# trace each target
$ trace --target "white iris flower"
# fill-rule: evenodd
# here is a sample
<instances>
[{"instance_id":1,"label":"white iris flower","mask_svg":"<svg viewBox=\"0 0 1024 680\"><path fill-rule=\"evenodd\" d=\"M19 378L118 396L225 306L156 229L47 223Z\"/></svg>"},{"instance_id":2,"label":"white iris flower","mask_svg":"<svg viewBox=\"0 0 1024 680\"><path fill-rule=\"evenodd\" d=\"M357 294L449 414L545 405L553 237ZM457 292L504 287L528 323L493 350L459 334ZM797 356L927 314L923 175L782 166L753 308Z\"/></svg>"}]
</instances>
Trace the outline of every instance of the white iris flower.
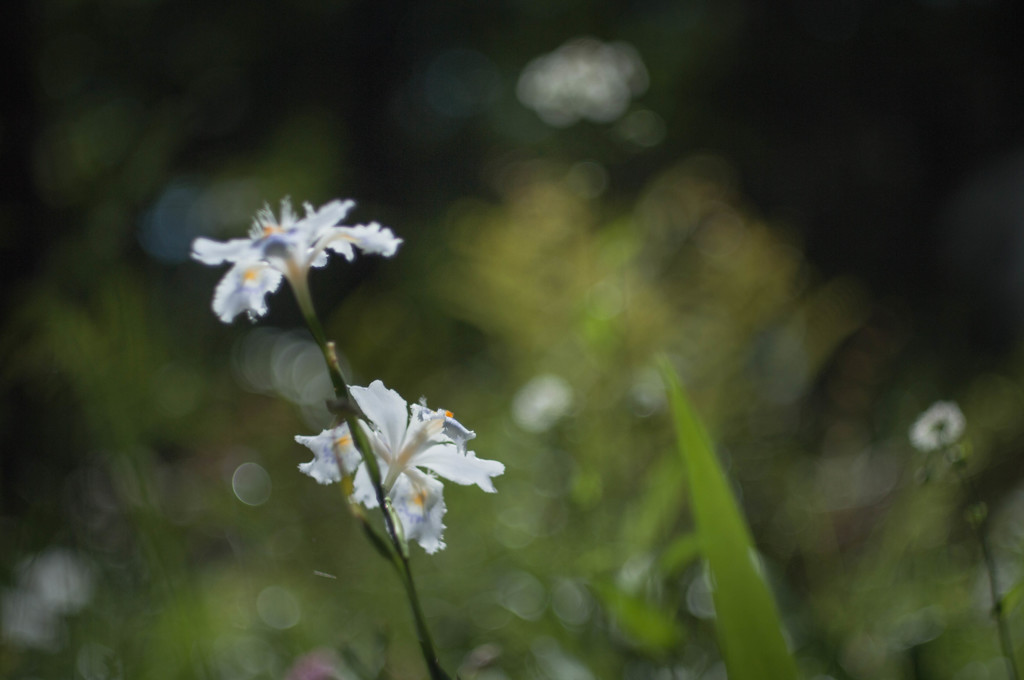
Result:
<instances>
[{"instance_id":1,"label":"white iris flower","mask_svg":"<svg viewBox=\"0 0 1024 680\"><path fill-rule=\"evenodd\" d=\"M304 203L305 217L296 218L288 198L281 201L281 215L279 221L267 205L256 214L248 239L233 239L223 242L198 237L192 244L192 257L206 264L215 265L228 262L234 265L217 286L213 301L213 309L220 319L226 323L242 312L247 312L252 319L267 312L265 295L277 289L283 276L289 280L298 295L305 293L308 269L326 265L328 251L337 252L352 262L356 248L366 253L391 257L402 242L391 230L374 222L367 225L339 226L355 202L335 200L315 210L309 203Z\"/></svg>"},{"instance_id":2,"label":"white iris flower","mask_svg":"<svg viewBox=\"0 0 1024 680\"><path fill-rule=\"evenodd\" d=\"M400 395L377 380L368 387L351 387L350 392L368 420L364 427L381 472L384 488L402 524L406 538L417 541L427 553L433 553L445 547L442 537L444 526L442 519L446 511L439 476L461 485L475 484L486 492L496 492L491 478L504 473L504 465L496 461L477 458L475 453L466 449L466 443L477 435L456 420L449 411L428 409L424 404L408 404ZM341 479L340 461L347 475L355 469L354 499L369 508L378 507L378 502L368 471L350 456L356 455L346 425L313 437L296 437L315 452L314 460L299 467L322 484Z\"/></svg>"}]
</instances>

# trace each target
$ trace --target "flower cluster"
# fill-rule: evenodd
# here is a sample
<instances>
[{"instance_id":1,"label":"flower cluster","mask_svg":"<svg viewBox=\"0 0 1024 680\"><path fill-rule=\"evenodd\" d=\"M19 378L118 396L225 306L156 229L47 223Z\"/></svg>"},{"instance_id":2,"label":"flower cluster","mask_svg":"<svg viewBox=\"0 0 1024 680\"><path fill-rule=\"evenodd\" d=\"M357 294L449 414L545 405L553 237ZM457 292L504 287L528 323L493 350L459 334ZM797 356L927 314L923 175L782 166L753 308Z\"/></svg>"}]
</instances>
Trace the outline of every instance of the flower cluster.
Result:
<instances>
[{"instance_id":1,"label":"flower cluster","mask_svg":"<svg viewBox=\"0 0 1024 680\"><path fill-rule=\"evenodd\" d=\"M504 465L496 461L477 458L475 453L467 450L467 442L477 436L455 419L449 411L428 409L423 403L409 404L396 392L377 380L368 387L352 387L349 391L366 417L366 421L360 421L376 457L383 480L383 486L402 523L406 538L417 541L429 554L444 548L442 518L446 511L438 475L463 486L474 484L486 492L495 492L492 478L504 473ZM313 437L300 436L295 439L313 451L315 459L298 467L323 485L338 481L344 476L354 476L354 500L369 508L378 507L378 502L370 477L355 448L347 424L342 424Z\"/></svg>"},{"instance_id":2,"label":"flower cluster","mask_svg":"<svg viewBox=\"0 0 1024 680\"><path fill-rule=\"evenodd\" d=\"M491 478L504 473L503 463L478 458L466 445L476 434L459 423L449 411L428 409L425 402L411 405L378 380L365 387L347 388L366 418L358 421L372 450L360 452L355 446L348 424L344 422L315 436L297 436L295 440L313 450L313 460L298 467L322 485L350 478L353 500L371 509L379 506L378 490L386 494L400 521L406 539L415 539L429 554L444 548L442 516L446 513L439 476L459 484L475 484L488 493L495 491ZM307 203L304 217L297 218L288 199L282 201L279 221L267 206L257 213L249 238L220 242L202 238L193 241L192 256L207 265L228 262L233 265L218 285L212 302L215 313L226 323L244 311L254 318L267 313L266 295L278 288L283 278L288 280L326 357L329 353L310 301L307 281L308 269L325 265L328 251L335 251L351 261L356 250L391 257L403 241L379 224L340 226L354 202L334 200L317 210ZM379 489L367 470L363 456L374 456L381 476ZM334 383L339 391L346 389L342 381Z\"/></svg>"},{"instance_id":3,"label":"flower cluster","mask_svg":"<svg viewBox=\"0 0 1024 680\"><path fill-rule=\"evenodd\" d=\"M354 259L355 249L388 257L395 253L402 240L395 237L391 230L374 222L367 225L339 226L355 202L335 200L315 210L309 203L304 203L305 217L297 218L288 198L281 201L281 216L278 220L268 206L257 212L248 239L233 239L223 242L198 237L192 244L192 257L206 264L215 265L226 262L234 264L217 286L213 300L213 310L226 324L243 312L248 312L250 319L261 316L267 312L266 295L278 288L284 276L298 293L306 290L306 278L310 267L321 267L327 263L327 251L337 252L350 261Z\"/></svg>"}]
</instances>

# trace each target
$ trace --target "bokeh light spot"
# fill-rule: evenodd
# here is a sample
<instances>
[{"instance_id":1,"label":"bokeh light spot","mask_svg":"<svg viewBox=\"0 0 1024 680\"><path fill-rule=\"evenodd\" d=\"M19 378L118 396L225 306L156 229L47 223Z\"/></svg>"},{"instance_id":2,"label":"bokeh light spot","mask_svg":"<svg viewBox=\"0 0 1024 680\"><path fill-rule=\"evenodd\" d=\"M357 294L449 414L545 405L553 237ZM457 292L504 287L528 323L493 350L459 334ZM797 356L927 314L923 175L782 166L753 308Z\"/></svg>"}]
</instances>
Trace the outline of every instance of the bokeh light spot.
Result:
<instances>
[{"instance_id":1,"label":"bokeh light spot","mask_svg":"<svg viewBox=\"0 0 1024 680\"><path fill-rule=\"evenodd\" d=\"M531 649L543 674L542 677L552 680L593 680L594 676L582 662L566 653L554 638L547 637L538 637L531 645Z\"/></svg>"},{"instance_id":2,"label":"bokeh light spot","mask_svg":"<svg viewBox=\"0 0 1024 680\"><path fill-rule=\"evenodd\" d=\"M324 359L318 347L307 333L277 330L270 328L256 328L249 332L235 348L232 358L232 366L237 380L244 388L258 393L277 394L300 406L306 423L313 429L326 427L332 418L326 407L326 400L334 395L329 375L324 368ZM342 355L342 369L345 373L344 359Z\"/></svg>"},{"instance_id":3,"label":"bokeh light spot","mask_svg":"<svg viewBox=\"0 0 1024 680\"><path fill-rule=\"evenodd\" d=\"M301 610L298 602L288 590L279 586L269 586L260 592L257 598L257 612L264 623L273 628L281 630L292 628L301 621Z\"/></svg>"},{"instance_id":4,"label":"bokeh light spot","mask_svg":"<svg viewBox=\"0 0 1024 680\"><path fill-rule=\"evenodd\" d=\"M499 602L507 609L522 619L533 621L538 619L542 616L547 604L545 589L538 579L526 572L520 571L508 574L499 586Z\"/></svg>"},{"instance_id":5,"label":"bokeh light spot","mask_svg":"<svg viewBox=\"0 0 1024 680\"><path fill-rule=\"evenodd\" d=\"M711 619L715 617L715 609L712 592L711 580L706 569L702 569L700 574L693 579L687 589L686 596L687 608L691 614L700 619Z\"/></svg>"},{"instance_id":6,"label":"bokeh light spot","mask_svg":"<svg viewBox=\"0 0 1024 680\"><path fill-rule=\"evenodd\" d=\"M562 622L568 626L575 627L582 626L590 617L593 607L593 601L588 591L580 584L571 580L561 580L554 587L552 591L552 607L555 613Z\"/></svg>"},{"instance_id":7,"label":"bokeh light spot","mask_svg":"<svg viewBox=\"0 0 1024 680\"><path fill-rule=\"evenodd\" d=\"M271 496L272 486L270 477L266 470L258 464L253 462L247 462L238 466L232 476L232 488L237 498L246 505L258 506L267 502Z\"/></svg>"}]
</instances>

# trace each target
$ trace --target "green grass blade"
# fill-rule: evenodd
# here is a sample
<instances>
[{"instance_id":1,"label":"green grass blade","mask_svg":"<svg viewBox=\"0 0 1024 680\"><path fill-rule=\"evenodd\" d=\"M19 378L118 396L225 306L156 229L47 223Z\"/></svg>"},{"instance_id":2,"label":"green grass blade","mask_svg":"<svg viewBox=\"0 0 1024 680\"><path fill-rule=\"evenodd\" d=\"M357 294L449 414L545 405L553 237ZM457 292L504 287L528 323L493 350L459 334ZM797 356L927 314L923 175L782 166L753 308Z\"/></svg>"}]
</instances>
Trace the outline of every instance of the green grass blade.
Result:
<instances>
[{"instance_id":1,"label":"green grass blade","mask_svg":"<svg viewBox=\"0 0 1024 680\"><path fill-rule=\"evenodd\" d=\"M668 391L681 456L685 462L693 512L702 550L712 577L717 635L730 680L789 680L797 677L795 663L786 645L781 624L773 598L757 567L751 535L713 450L708 434L694 412L673 369L665 362L661 368Z\"/></svg>"}]
</instances>

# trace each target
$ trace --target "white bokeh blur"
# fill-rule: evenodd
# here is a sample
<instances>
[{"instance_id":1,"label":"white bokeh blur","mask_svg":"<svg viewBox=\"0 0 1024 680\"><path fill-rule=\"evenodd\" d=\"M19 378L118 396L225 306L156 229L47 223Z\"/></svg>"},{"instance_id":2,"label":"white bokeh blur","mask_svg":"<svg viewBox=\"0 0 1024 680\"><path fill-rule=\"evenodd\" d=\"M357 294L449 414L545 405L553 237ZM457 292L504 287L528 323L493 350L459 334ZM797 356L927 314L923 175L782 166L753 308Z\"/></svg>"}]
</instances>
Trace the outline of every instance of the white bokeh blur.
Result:
<instances>
[{"instance_id":1,"label":"white bokeh blur","mask_svg":"<svg viewBox=\"0 0 1024 680\"><path fill-rule=\"evenodd\" d=\"M517 87L517 96L524 105L536 111L545 123L558 127L567 127L582 119L600 123L608 123L618 119L626 113L632 100L646 91L649 82L647 70L637 51L629 44L622 42L604 43L593 38L577 38L566 43L554 51L536 58L527 64L520 76Z\"/></svg>"}]
</instances>

